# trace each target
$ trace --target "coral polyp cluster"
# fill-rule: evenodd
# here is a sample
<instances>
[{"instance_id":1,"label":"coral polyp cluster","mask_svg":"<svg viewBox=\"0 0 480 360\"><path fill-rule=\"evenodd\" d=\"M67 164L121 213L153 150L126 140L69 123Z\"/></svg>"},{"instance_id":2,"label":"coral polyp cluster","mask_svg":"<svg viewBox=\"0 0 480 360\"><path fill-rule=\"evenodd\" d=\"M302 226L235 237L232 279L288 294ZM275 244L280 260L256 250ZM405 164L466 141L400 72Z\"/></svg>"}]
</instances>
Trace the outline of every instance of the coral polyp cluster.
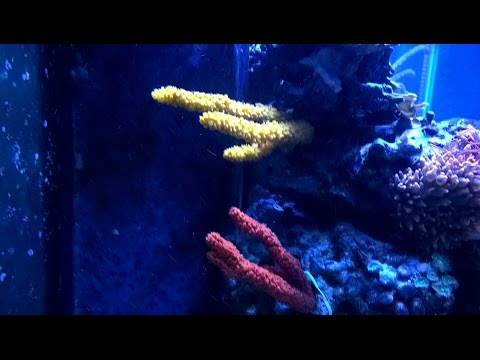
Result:
<instances>
[{"instance_id":1,"label":"coral polyp cluster","mask_svg":"<svg viewBox=\"0 0 480 360\"><path fill-rule=\"evenodd\" d=\"M395 199L398 203L397 212L403 228L415 233L415 236L429 242L435 249L441 246L447 249L461 244L462 241L477 237L480 232L480 131L469 125L465 130L458 132L455 136L443 149L439 149L433 154L420 160L418 168L414 170L410 168L395 175L394 184L396 190Z\"/></svg>"}]
</instances>

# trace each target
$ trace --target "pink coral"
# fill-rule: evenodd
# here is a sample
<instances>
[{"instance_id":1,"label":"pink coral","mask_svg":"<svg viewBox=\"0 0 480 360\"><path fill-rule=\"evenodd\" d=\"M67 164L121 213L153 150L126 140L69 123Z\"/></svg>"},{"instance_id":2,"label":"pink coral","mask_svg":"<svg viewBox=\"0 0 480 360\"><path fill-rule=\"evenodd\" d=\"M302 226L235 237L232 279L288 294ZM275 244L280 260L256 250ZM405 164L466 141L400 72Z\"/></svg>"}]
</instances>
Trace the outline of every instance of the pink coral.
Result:
<instances>
[{"instance_id":1,"label":"pink coral","mask_svg":"<svg viewBox=\"0 0 480 360\"><path fill-rule=\"evenodd\" d=\"M393 184L396 190L395 199L398 203L397 212L403 228L414 233L415 237L431 243L435 249L441 246L447 249L460 244L463 240L467 240L477 235L480 231L480 131L469 125L465 130L458 132L455 136L445 147L436 149L434 154L421 160L416 170L408 169L395 175Z\"/></svg>"}]
</instances>

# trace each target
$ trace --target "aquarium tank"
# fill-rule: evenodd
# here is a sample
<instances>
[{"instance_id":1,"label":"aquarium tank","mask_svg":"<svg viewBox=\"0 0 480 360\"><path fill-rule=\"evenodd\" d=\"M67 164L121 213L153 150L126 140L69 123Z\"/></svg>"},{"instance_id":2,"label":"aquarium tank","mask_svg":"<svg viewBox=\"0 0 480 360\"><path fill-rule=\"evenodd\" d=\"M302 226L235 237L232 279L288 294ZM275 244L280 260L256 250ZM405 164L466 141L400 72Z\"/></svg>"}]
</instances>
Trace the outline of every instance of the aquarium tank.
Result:
<instances>
[{"instance_id":1,"label":"aquarium tank","mask_svg":"<svg viewBox=\"0 0 480 360\"><path fill-rule=\"evenodd\" d=\"M0 314L5 315L378 315L447 315L480 313L480 169L480 89L479 44L2 44L0 52Z\"/></svg>"}]
</instances>

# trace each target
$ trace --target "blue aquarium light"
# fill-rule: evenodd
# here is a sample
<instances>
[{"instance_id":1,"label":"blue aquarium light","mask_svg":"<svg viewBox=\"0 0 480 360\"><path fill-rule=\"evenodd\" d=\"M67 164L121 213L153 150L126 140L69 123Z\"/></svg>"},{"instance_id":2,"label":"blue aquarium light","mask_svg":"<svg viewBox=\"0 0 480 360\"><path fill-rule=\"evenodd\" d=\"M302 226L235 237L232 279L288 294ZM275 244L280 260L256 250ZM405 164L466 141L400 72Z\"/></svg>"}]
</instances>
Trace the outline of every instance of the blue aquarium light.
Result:
<instances>
[{"instance_id":1,"label":"blue aquarium light","mask_svg":"<svg viewBox=\"0 0 480 360\"><path fill-rule=\"evenodd\" d=\"M427 115L426 114L427 110L431 109L433 98L436 74L438 62L438 56L439 52L438 45L432 44L430 53L427 74L427 80L425 88L425 93L423 98L425 102L426 102L430 105L423 110L423 116Z\"/></svg>"}]
</instances>

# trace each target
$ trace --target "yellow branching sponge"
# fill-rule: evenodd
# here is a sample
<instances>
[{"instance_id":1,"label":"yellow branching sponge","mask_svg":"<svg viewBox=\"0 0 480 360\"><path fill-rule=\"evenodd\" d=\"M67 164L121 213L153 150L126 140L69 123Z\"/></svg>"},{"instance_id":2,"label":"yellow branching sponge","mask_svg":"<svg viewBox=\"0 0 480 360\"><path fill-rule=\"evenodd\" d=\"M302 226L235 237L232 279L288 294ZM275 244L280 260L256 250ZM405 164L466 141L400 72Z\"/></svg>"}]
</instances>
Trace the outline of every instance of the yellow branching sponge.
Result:
<instances>
[{"instance_id":1,"label":"yellow branching sponge","mask_svg":"<svg viewBox=\"0 0 480 360\"><path fill-rule=\"evenodd\" d=\"M224 151L224 158L231 161L240 161L257 160L268 155L277 147L283 144L292 143L304 143L310 141L312 134L312 127L308 124L304 122L289 122L267 121L263 123L258 123L239 117L219 112L205 112L200 117L200 123L205 127L212 130L216 130L240 140L250 143L250 145L234 146Z\"/></svg>"},{"instance_id":2,"label":"yellow branching sponge","mask_svg":"<svg viewBox=\"0 0 480 360\"><path fill-rule=\"evenodd\" d=\"M154 89L151 94L153 99L160 103L183 108L190 111L203 112L211 111L222 112L232 115L241 117L250 120L260 122L271 120L284 120L284 115L274 107L261 104L254 105L233 100L226 95L220 94L212 94L195 91L190 91L172 86L166 86L158 89Z\"/></svg>"},{"instance_id":3,"label":"yellow branching sponge","mask_svg":"<svg viewBox=\"0 0 480 360\"><path fill-rule=\"evenodd\" d=\"M278 146L289 144L304 144L311 141L313 134L313 127L308 123L301 121L288 121L285 115L273 107L260 104L254 105L233 100L225 95L194 92L170 86L152 90L152 98L158 102L203 113L200 117L200 122L205 128L218 131L249 143L239 146L234 146L225 150L223 155L226 160L233 161L255 161L270 154Z\"/></svg>"}]
</instances>

